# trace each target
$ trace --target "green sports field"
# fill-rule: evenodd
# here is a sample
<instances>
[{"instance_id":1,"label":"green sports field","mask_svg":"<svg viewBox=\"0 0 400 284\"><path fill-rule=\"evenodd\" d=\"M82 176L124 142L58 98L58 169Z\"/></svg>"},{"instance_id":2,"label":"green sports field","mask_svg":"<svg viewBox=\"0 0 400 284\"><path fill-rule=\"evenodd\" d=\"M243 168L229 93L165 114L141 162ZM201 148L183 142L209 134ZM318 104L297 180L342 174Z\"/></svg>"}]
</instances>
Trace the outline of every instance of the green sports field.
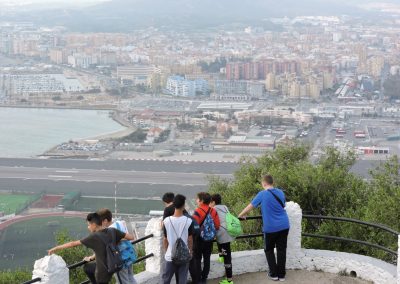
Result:
<instances>
[{"instance_id":1,"label":"green sports field","mask_svg":"<svg viewBox=\"0 0 400 284\"><path fill-rule=\"evenodd\" d=\"M0 266L1 270L6 269L15 269L19 267L26 267L32 269L35 260L44 257L47 253L48 249L55 245L55 235L57 231L64 230L68 231L72 238L76 239L80 239L88 234L87 225L84 219L75 217L47 217L28 220L13 224L0 232Z\"/></svg>"},{"instance_id":2,"label":"green sports field","mask_svg":"<svg viewBox=\"0 0 400 284\"><path fill-rule=\"evenodd\" d=\"M163 205L162 201L156 200L150 200L128 199L117 199L117 209L118 213L131 214L142 214L147 215L150 210L163 210ZM101 208L108 208L114 212L115 210L115 202L113 198L105 198L81 197L79 201L70 208L70 210L78 211L93 212Z\"/></svg>"},{"instance_id":3,"label":"green sports field","mask_svg":"<svg viewBox=\"0 0 400 284\"><path fill-rule=\"evenodd\" d=\"M18 207L24 204L30 200L33 196L32 195L16 194L0 194L0 212L4 212L5 215L9 214L13 214Z\"/></svg>"}]
</instances>

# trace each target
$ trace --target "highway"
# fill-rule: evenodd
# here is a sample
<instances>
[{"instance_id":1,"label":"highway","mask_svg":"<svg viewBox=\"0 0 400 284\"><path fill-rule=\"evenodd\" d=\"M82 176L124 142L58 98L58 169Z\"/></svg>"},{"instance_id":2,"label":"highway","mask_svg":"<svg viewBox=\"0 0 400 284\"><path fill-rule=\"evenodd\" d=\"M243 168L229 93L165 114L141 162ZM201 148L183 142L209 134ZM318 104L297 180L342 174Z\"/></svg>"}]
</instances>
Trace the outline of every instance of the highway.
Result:
<instances>
[{"instance_id":1,"label":"highway","mask_svg":"<svg viewBox=\"0 0 400 284\"><path fill-rule=\"evenodd\" d=\"M74 160L34 159L12 159L2 158L0 162L0 190L15 191L38 192L44 190L48 193L59 194L72 191L81 191L83 195L94 196L114 196L114 184L117 183L118 196L125 197L137 197L141 198L154 197L159 197L164 193L170 191L183 194L190 198L194 197L197 192L207 190L208 178L214 176L230 179L234 170L239 166L235 164L187 162L135 161L120 161L116 160L102 161Z\"/></svg>"}]
</instances>

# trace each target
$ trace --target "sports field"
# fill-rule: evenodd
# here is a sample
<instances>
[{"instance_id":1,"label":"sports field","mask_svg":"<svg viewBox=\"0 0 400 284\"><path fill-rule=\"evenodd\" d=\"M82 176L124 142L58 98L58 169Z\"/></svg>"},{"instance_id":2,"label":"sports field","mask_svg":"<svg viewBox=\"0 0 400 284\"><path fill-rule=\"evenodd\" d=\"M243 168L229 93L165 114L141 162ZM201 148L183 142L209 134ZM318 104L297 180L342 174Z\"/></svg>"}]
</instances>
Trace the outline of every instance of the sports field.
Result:
<instances>
[{"instance_id":1,"label":"sports field","mask_svg":"<svg viewBox=\"0 0 400 284\"><path fill-rule=\"evenodd\" d=\"M24 204L30 200L33 196L34 195L14 194L0 194L0 212L4 212L5 215L11 214L15 213L15 210L20 206Z\"/></svg>"},{"instance_id":2,"label":"sports field","mask_svg":"<svg viewBox=\"0 0 400 284\"><path fill-rule=\"evenodd\" d=\"M24 221L11 225L0 232L0 266L1 270L6 269L15 269L19 267L26 267L32 269L35 260L43 257L47 254L47 250L51 247L55 245L55 235L57 231L67 230L73 239L80 239L88 234L87 225L84 219L75 217L45 217Z\"/></svg>"},{"instance_id":3,"label":"sports field","mask_svg":"<svg viewBox=\"0 0 400 284\"><path fill-rule=\"evenodd\" d=\"M127 214L142 214L147 215L150 210L163 210L163 205L162 201L156 200L150 200L128 199L117 199L117 212ZM101 208L108 208L115 213L115 202L113 198L103 198L81 197L79 201L70 208L70 210L78 211L93 212Z\"/></svg>"}]
</instances>

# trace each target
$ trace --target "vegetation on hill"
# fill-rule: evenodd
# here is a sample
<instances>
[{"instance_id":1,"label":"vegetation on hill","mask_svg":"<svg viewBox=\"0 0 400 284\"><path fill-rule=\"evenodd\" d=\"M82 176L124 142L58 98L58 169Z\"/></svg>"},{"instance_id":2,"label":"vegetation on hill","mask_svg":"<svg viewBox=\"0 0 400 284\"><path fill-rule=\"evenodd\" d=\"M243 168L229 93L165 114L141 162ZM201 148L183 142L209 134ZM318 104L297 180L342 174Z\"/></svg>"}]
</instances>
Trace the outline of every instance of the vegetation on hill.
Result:
<instances>
[{"instance_id":1,"label":"vegetation on hill","mask_svg":"<svg viewBox=\"0 0 400 284\"><path fill-rule=\"evenodd\" d=\"M315 163L309 162L309 148L305 146L279 147L276 151L268 153L257 159L244 159L244 164L235 174L235 179L231 182L219 179L212 179L210 185L210 191L221 193L223 200L233 212L238 213L248 204L261 188L260 181L260 176L265 173L273 174L277 186L285 191L288 200L294 201L300 205L304 214L335 216L352 218L385 225L395 230L400 231L400 179L399 175L400 165L396 156L388 160L380 167L372 172L372 180L366 181L349 171L355 161L355 157L353 153L342 154L332 148L327 148L323 157ZM303 220L303 231L316 234L338 236L356 239L382 245L397 251L397 238L387 233L374 230L359 225L329 221L315 221L311 222ZM352 252L380 258L389 261L394 261L393 257L383 252L365 246L342 242L327 241L322 239L303 238L303 247ZM263 247L261 238L236 242L236 249L259 248ZM244 222L245 232L261 232L260 222L251 221ZM253 215L260 215L260 211L254 210Z\"/></svg>"}]
</instances>

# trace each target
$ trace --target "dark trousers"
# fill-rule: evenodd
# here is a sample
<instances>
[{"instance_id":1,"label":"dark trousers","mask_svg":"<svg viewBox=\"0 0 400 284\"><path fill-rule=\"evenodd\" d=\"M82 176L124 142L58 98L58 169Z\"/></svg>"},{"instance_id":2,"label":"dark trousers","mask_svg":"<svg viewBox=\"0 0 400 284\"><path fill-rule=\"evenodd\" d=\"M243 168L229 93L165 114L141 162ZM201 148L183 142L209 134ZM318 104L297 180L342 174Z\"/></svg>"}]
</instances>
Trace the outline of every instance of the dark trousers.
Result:
<instances>
[{"instance_id":1,"label":"dark trousers","mask_svg":"<svg viewBox=\"0 0 400 284\"><path fill-rule=\"evenodd\" d=\"M98 282L95 277L96 263L94 262L88 262L90 263L86 263L83 268L84 271L87 276L92 284L108 284L108 282Z\"/></svg>"},{"instance_id":2,"label":"dark trousers","mask_svg":"<svg viewBox=\"0 0 400 284\"><path fill-rule=\"evenodd\" d=\"M231 246L229 242L228 243L218 244L219 257L220 256L222 256L224 259L224 263L225 271L227 279L231 279L232 277L232 263L231 250Z\"/></svg>"},{"instance_id":3,"label":"dark trousers","mask_svg":"<svg viewBox=\"0 0 400 284\"><path fill-rule=\"evenodd\" d=\"M210 269L210 259L212 251L213 246L213 242L207 242L200 239L200 240L197 241L196 248L194 251L194 256L192 260L192 269L191 274L192 276L192 271L196 274L194 279L192 278L193 279L193 283L199 283L201 279L202 280L207 280ZM203 257L203 269L201 269L201 261Z\"/></svg>"},{"instance_id":4,"label":"dark trousers","mask_svg":"<svg viewBox=\"0 0 400 284\"><path fill-rule=\"evenodd\" d=\"M178 276L179 280L177 280L177 283L181 284L185 284L187 283L188 265L189 264L178 265L174 264L171 260L171 262L167 261L165 264L164 270L162 276L162 284L170 284L172 278L174 274L180 276Z\"/></svg>"},{"instance_id":5,"label":"dark trousers","mask_svg":"<svg viewBox=\"0 0 400 284\"><path fill-rule=\"evenodd\" d=\"M264 233L264 249L268 264L269 268L269 272L272 277L284 278L286 273L285 264L286 266L286 256L287 240L289 229L284 230L272 233ZM274 250L275 246L277 250L277 260L275 257Z\"/></svg>"}]
</instances>

